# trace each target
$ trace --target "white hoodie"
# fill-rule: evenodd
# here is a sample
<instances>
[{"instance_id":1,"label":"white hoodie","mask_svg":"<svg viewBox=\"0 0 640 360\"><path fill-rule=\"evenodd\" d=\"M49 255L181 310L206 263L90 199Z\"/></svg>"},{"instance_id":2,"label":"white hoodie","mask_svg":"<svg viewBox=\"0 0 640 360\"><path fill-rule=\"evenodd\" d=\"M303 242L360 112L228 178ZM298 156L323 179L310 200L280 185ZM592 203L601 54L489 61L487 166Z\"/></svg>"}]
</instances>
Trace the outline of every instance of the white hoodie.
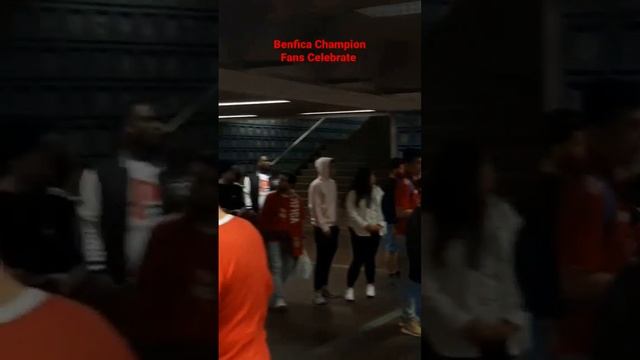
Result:
<instances>
[{"instance_id":1,"label":"white hoodie","mask_svg":"<svg viewBox=\"0 0 640 360\"><path fill-rule=\"evenodd\" d=\"M337 213L337 186L334 180L330 178L330 164L333 159L326 157L321 157L315 161L315 166L319 176L310 184L308 194L309 208L309 212L312 225L319 227L325 232L329 231L331 226L336 225Z\"/></svg>"}]
</instances>

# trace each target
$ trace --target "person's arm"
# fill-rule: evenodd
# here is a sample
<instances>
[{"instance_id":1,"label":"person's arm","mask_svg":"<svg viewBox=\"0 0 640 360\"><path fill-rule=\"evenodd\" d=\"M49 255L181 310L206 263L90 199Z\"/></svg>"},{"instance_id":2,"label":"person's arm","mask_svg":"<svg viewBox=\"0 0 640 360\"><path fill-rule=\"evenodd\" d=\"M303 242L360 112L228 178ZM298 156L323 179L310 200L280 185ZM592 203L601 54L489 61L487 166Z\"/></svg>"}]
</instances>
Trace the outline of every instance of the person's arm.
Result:
<instances>
[{"instance_id":1,"label":"person's arm","mask_svg":"<svg viewBox=\"0 0 640 360\"><path fill-rule=\"evenodd\" d=\"M244 204L246 209L253 209L253 204L251 198L251 180L249 176L245 176L244 179L243 194L244 192Z\"/></svg>"},{"instance_id":2,"label":"person's arm","mask_svg":"<svg viewBox=\"0 0 640 360\"><path fill-rule=\"evenodd\" d=\"M505 219L505 222L509 224L512 232L508 241L501 269L503 282L503 290L501 298L503 299L504 303L505 314L503 318L503 329L505 338L509 337L515 331L526 326L526 315L522 307L523 302L517 282L515 270L515 244L519 233L524 225L523 221L513 209L507 208L507 215L511 220Z\"/></svg>"},{"instance_id":3,"label":"person's arm","mask_svg":"<svg viewBox=\"0 0 640 360\"><path fill-rule=\"evenodd\" d=\"M329 234L331 230L327 219L324 215L322 210L324 206L324 202L325 200L322 193L319 188L319 184L312 184L309 189L309 200L310 210L316 220L316 224L325 234Z\"/></svg>"},{"instance_id":4,"label":"person's arm","mask_svg":"<svg viewBox=\"0 0 640 360\"><path fill-rule=\"evenodd\" d=\"M379 234L382 235L386 234L387 229L387 225L385 219L383 211L382 204L384 193L381 189L376 187L375 193L378 194L374 198L374 209L376 216L377 221L376 223L380 228Z\"/></svg>"},{"instance_id":5,"label":"person's arm","mask_svg":"<svg viewBox=\"0 0 640 360\"><path fill-rule=\"evenodd\" d=\"M472 315L461 308L445 293L441 289L437 275L437 267L433 262L432 257L429 251L424 249L423 254L430 254L424 257L423 262L423 278L422 285L424 290L425 306L425 313L429 313L442 319L448 328L459 331L463 334L467 326L471 324L474 319ZM423 219L423 243L428 244L432 242L430 238L432 235L431 221L426 215Z\"/></svg>"},{"instance_id":6,"label":"person's arm","mask_svg":"<svg viewBox=\"0 0 640 360\"><path fill-rule=\"evenodd\" d=\"M100 228L101 208L101 185L96 171L85 170L81 177L79 185L79 193L81 198L81 202L78 208L78 212L80 223L82 247L86 264L89 271L102 271L106 269L106 259L107 255Z\"/></svg>"},{"instance_id":7,"label":"person's arm","mask_svg":"<svg viewBox=\"0 0 640 360\"><path fill-rule=\"evenodd\" d=\"M345 206L347 211L347 214L351 220L353 220L360 227L368 231L369 224L358 214L357 209L355 202L356 196L355 191L351 190L348 194L346 198L346 202Z\"/></svg>"}]
</instances>

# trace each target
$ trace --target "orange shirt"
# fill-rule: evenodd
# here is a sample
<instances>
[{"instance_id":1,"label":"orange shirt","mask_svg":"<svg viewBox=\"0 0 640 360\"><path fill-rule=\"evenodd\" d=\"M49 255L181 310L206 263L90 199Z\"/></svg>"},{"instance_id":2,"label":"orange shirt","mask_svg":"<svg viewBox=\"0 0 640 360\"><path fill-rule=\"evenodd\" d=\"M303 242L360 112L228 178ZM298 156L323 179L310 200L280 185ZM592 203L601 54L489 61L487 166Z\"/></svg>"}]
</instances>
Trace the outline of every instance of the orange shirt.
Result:
<instances>
[{"instance_id":1,"label":"orange shirt","mask_svg":"<svg viewBox=\"0 0 640 360\"><path fill-rule=\"evenodd\" d=\"M266 340L265 322L267 314L269 299L272 293L272 284L271 275L268 267L265 246L262 238L256 229L247 221L237 217L228 216L219 221L219 278L218 289L219 303L218 307L219 323L219 360L269 360L270 356Z\"/></svg>"},{"instance_id":2,"label":"orange shirt","mask_svg":"<svg viewBox=\"0 0 640 360\"><path fill-rule=\"evenodd\" d=\"M108 323L95 312L79 304L61 297L52 295L48 296L43 302L24 314L16 318L0 324L0 359L23 360L45 359L50 360L134 360L135 358L125 342Z\"/></svg>"},{"instance_id":3,"label":"orange shirt","mask_svg":"<svg viewBox=\"0 0 640 360\"><path fill-rule=\"evenodd\" d=\"M608 222L606 216L607 207L606 184L594 178L587 178L567 187L562 196L558 225L558 259L559 269L577 269L592 273L600 272L614 274L621 270L630 260L633 252L633 236L629 214L621 204L617 204L617 209L611 209L615 212ZM558 353L572 355L585 354L589 350L594 324L594 307L587 306L578 308L569 304L566 315L558 323Z\"/></svg>"}]
</instances>

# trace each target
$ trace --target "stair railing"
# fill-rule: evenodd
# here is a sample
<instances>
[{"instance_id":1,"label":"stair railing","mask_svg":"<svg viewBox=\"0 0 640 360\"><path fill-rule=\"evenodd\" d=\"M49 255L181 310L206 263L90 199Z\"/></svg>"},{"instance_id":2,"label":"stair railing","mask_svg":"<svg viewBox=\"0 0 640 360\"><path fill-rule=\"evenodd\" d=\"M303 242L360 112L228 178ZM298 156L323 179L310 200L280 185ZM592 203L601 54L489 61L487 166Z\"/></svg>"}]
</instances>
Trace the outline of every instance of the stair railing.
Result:
<instances>
[{"instance_id":1,"label":"stair railing","mask_svg":"<svg viewBox=\"0 0 640 360\"><path fill-rule=\"evenodd\" d=\"M321 118L315 123L306 131L295 140L287 149L272 162L272 166L276 164L287 154L296 146L301 142L319 126L327 119L323 117L324 118Z\"/></svg>"}]
</instances>

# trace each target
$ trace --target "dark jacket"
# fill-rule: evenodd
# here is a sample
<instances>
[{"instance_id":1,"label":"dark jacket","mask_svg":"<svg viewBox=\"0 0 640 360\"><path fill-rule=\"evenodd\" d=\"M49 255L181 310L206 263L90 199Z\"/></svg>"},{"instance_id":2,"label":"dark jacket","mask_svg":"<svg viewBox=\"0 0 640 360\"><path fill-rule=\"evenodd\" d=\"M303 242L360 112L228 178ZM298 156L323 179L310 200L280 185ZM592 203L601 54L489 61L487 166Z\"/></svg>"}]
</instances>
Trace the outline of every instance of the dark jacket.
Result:
<instances>
[{"instance_id":1,"label":"dark jacket","mask_svg":"<svg viewBox=\"0 0 640 360\"><path fill-rule=\"evenodd\" d=\"M382 201L382 209L383 215L387 224L395 224L397 221L397 217L395 205L395 188L396 190L398 180L394 178L387 178L381 187L384 193Z\"/></svg>"},{"instance_id":2,"label":"dark jacket","mask_svg":"<svg viewBox=\"0 0 640 360\"><path fill-rule=\"evenodd\" d=\"M106 163L98 168L97 172L101 187L101 193L102 199L110 199L102 202L101 222L101 233L107 256L106 263L107 271L116 283L123 283L126 277L126 269L124 245L127 226L127 196L128 176L126 168L120 164L119 160L114 160Z\"/></svg>"},{"instance_id":3,"label":"dark jacket","mask_svg":"<svg viewBox=\"0 0 640 360\"><path fill-rule=\"evenodd\" d=\"M516 245L515 267L517 279L523 295L525 306L535 317L556 317L561 313L562 309L556 250L557 217L560 198L561 184L560 179L552 176L541 176L538 180L537 185L532 188L529 196L521 201L519 208L525 219L525 225L521 232Z\"/></svg>"},{"instance_id":4,"label":"dark jacket","mask_svg":"<svg viewBox=\"0 0 640 360\"><path fill-rule=\"evenodd\" d=\"M233 213L244 209L245 207L243 190L241 186L237 184L218 184L219 188L219 204L221 208L228 212Z\"/></svg>"},{"instance_id":5,"label":"dark jacket","mask_svg":"<svg viewBox=\"0 0 640 360\"><path fill-rule=\"evenodd\" d=\"M250 174L249 173L248 177L250 181L250 196L252 204L252 210L257 213L259 212L259 205L258 201L259 195L259 182L258 173L254 172Z\"/></svg>"},{"instance_id":6,"label":"dark jacket","mask_svg":"<svg viewBox=\"0 0 640 360\"><path fill-rule=\"evenodd\" d=\"M593 360L621 359L640 359L640 332L638 328L640 323L640 264L636 263L622 272L609 290L601 307L595 328Z\"/></svg>"},{"instance_id":7,"label":"dark jacket","mask_svg":"<svg viewBox=\"0 0 640 360\"><path fill-rule=\"evenodd\" d=\"M79 241L79 229L77 221L74 202L68 198L43 192L31 194L0 193L0 220L4 222L2 227L4 231L0 240L3 259L11 268L22 270L31 275L49 275L66 273L82 263Z\"/></svg>"}]
</instances>

